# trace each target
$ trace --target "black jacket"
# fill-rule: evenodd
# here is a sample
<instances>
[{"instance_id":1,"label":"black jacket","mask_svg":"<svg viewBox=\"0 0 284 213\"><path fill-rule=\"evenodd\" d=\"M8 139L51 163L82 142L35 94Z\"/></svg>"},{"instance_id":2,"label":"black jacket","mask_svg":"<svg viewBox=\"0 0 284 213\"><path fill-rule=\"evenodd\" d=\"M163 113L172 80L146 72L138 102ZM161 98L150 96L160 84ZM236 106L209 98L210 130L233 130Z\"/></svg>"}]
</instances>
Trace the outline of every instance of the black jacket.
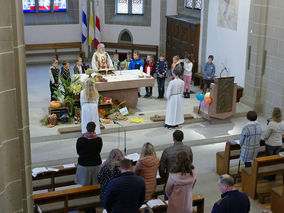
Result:
<instances>
[{"instance_id":1,"label":"black jacket","mask_svg":"<svg viewBox=\"0 0 284 213\"><path fill-rule=\"evenodd\" d=\"M82 166L96 166L101 164L102 162L101 158L100 153L102 149L102 144L103 146L102 139L99 137L98 137L94 139L88 139L84 137L79 137L81 138L78 138L76 146L77 152L79 156L78 160L78 164Z\"/></svg>"},{"instance_id":2,"label":"black jacket","mask_svg":"<svg viewBox=\"0 0 284 213\"><path fill-rule=\"evenodd\" d=\"M250 202L248 196L244 193L237 190L232 190L234 191L229 191L221 195L222 198L214 204L214 205L213 209L211 213L249 213L250 209Z\"/></svg>"},{"instance_id":3,"label":"black jacket","mask_svg":"<svg viewBox=\"0 0 284 213\"><path fill-rule=\"evenodd\" d=\"M135 176L133 172L125 172L118 177L110 181L107 186L104 199L104 206L107 211L113 213L138 213L140 208L143 203L145 199L145 185L144 181L141 177Z\"/></svg>"}]
</instances>

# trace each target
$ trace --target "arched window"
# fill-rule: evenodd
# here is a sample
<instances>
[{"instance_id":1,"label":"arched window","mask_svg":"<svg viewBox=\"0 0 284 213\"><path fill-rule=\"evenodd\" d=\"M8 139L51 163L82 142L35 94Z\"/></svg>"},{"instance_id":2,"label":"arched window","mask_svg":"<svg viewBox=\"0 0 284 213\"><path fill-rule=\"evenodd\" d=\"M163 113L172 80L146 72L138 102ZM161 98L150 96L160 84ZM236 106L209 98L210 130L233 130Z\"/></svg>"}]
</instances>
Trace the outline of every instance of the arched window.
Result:
<instances>
[{"instance_id":1,"label":"arched window","mask_svg":"<svg viewBox=\"0 0 284 213\"><path fill-rule=\"evenodd\" d=\"M126 29L125 29L121 31L118 39L118 43L133 43L132 35L130 31Z\"/></svg>"}]
</instances>

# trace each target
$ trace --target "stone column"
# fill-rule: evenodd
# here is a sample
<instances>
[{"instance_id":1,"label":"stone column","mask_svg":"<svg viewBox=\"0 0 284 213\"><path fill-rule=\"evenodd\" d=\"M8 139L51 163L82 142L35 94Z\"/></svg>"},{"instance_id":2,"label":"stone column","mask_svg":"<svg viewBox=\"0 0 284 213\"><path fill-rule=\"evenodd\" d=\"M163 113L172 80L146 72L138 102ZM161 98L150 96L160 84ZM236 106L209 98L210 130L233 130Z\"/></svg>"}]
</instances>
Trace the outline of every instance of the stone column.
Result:
<instances>
[{"instance_id":1,"label":"stone column","mask_svg":"<svg viewBox=\"0 0 284 213\"><path fill-rule=\"evenodd\" d=\"M31 167L30 139L29 132L29 125L27 91L25 54L23 14L21 1L15 0L4 1L0 0L1 5L0 10L0 100L0 212L6 213L19 212L33 212L32 207Z\"/></svg>"},{"instance_id":2,"label":"stone column","mask_svg":"<svg viewBox=\"0 0 284 213\"><path fill-rule=\"evenodd\" d=\"M199 72L201 72L204 64L206 63L207 59L206 53L207 43L207 36L208 20L208 16L209 0L203 0L202 3L201 17L200 26L200 37L199 52L198 71Z\"/></svg>"},{"instance_id":3,"label":"stone column","mask_svg":"<svg viewBox=\"0 0 284 213\"><path fill-rule=\"evenodd\" d=\"M166 52L166 44L167 26L166 14L167 8L167 0L161 0L160 18L160 35L159 50L159 54L165 56Z\"/></svg>"}]
</instances>

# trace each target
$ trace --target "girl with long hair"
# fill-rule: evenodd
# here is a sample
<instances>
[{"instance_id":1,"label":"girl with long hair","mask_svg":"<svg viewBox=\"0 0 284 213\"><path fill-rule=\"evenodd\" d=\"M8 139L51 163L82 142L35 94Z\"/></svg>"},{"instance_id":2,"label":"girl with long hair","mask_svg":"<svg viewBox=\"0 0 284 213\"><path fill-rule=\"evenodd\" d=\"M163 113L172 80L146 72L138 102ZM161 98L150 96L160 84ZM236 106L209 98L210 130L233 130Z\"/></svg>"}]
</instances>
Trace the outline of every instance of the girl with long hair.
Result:
<instances>
[{"instance_id":1,"label":"girl with long hair","mask_svg":"<svg viewBox=\"0 0 284 213\"><path fill-rule=\"evenodd\" d=\"M81 91L80 97L81 107L81 128L82 134L86 133L87 131L86 127L89 122L95 122L96 126L95 134L100 134L100 125L99 121L98 104L99 94L95 86L94 82L90 79L89 78L86 82L85 89Z\"/></svg>"},{"instance_id":2,"label":"girl with long hair","mask_svg":"<svg viewBox=\"0 0 284 213\"><path fill-rule=\"evenodd\" d=\"M166 192L169 198L167 212L170 213L177 213L175 212L184 213L192 213L192 193L196 180L196 173L193 166L188 153L184 152L179 152L176 157L176 165L174 166L169 174L168 180L166 186Z\"/></svg>"}]
</instances>

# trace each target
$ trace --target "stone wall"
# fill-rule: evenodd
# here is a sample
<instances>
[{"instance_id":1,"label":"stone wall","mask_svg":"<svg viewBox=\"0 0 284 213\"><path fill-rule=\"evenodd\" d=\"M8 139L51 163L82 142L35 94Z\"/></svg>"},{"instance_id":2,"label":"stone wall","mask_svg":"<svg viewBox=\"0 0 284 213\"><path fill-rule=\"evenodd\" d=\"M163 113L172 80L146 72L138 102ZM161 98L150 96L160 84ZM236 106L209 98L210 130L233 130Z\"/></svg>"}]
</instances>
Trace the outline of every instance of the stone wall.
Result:
<instances>
[{"instance_id":1,"label":"stone wall","mask_svg":"<svg viewBox=\"0 0 284 213\"><path fill-rule=\"evenodd\" d=\"M32 201L31 172L31 161L28 112L25 54L23 14L21 1L15 0L11 0L7 1L1 0L0 15L0 79L0 169L0 212L6 213L19 212L32 212Z\"/></svg>"},{"instance_id":2,"label":"stone wall","mask_svg":"<svg viewBox=\"0 0 284 213\"><path fill-rule=\"evenodd\" d=\"M281 107L284 111L284 32L284 0L265 0L261 1L257 0L252 0L250 9L249 28L248 43L247 60L244 95L242 101L266 116L269 117L273 107Z\"/></svg>"}]
</instances>

